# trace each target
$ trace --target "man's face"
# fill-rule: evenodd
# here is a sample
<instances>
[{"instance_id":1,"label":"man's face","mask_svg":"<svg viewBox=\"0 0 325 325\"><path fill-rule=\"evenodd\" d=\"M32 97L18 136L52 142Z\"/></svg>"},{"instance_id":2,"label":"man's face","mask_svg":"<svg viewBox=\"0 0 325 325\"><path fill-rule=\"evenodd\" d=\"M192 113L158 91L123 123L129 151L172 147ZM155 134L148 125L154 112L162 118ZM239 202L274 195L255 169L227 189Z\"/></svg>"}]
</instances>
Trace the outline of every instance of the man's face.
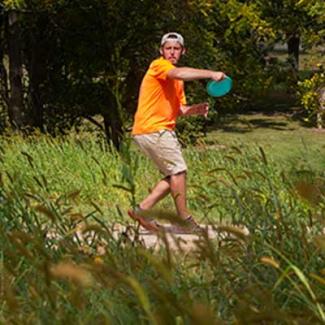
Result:
<instances>
[{"instance_id":1,"label":"man's face","mask_svg":"<svg viewBox=\"0 0 325 325\"><path fill-rule=\"evenodd\" d=\"M181 56L183 51L183 47L176 41L167 41L161 48L161 52L162 56L173 64L177 64Z\"/></svg>"}]
</instances>

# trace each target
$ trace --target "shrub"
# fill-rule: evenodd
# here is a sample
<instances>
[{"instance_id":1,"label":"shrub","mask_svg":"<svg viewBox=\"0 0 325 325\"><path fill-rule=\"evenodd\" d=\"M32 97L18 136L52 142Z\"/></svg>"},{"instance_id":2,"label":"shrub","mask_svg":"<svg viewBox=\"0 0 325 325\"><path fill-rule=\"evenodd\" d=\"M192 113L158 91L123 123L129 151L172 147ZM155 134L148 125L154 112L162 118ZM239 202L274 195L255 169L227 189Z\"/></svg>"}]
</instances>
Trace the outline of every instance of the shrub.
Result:
<instances>
[{"instance_id":1,"label":"shrub","mask_svg":"<svg viewBox=\"0 0 325 325\"><path fill-rule=\"evenodd\" d=\"M319 65L320 69L310 78L302 81L298 83L298 95L301 103L303 107L308 113L307 117L304 121L310 122L320 128L324 128L325 118L325 76L323 67Z\"/></svg>"}]
</instances>

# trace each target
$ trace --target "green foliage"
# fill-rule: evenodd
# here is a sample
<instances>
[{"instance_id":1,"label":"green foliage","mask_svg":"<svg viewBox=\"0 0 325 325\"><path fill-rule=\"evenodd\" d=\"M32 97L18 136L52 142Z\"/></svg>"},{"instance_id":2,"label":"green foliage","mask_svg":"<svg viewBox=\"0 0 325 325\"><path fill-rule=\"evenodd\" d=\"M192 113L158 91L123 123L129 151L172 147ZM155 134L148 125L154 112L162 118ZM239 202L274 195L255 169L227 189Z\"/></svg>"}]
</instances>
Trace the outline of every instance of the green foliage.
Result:
<instances>
[{"instance_id":1,"label":"green foliage","mask_svg":"<svg viewBox=\"0 0 325 325\"><path fill-rule=\"evenodd\" d=\"M317 0L308 0L294 1L288 0L280 1L274 0L270 1L258 0L257 5L260 9L263 17L273 28L273 30L279 38L286 41L294 34L302 36L304 41L304 46L315 45L321 41L324 30L322 24L322 18L325 12L325 7L323 1Z\"/></svg>"},{"instance_id":2,"label":"green foliage","mask_svg":"<svg viewBox=\"0 0 325 325\"><path fill-rule=\"evenodd\" d=\"M191 145L195 145L196 144L204 137L206 132L206 128L205 126L206 122L203 117L186 117L182 119L179 119L177 126L177 131L178 137L183 146Z\"/></svg>"},{"instance_id":3,"label":"green foliage","mask_svg":"<svg viewBox=\"0 0 325 325\"><path fill-rule=\"evenodd\" d=\"M325 119L324 114L324 100L325 74L321 66L319 71L314 74L311 78L308 78L298 83L299 97L301 103L303 107L306 111L308 115L305 119L305 121L317 126L319 128L324 127Z\"/></svg>"},{"instance_id":4,"label":"green foliage","mask_svg":"<svg viewBox=\"0 0 325 325\"><path fill-rule=\"evenodd\" d=\"M208 28L213 36L214 45L219 51L217 68L224 71L234 79L234 87L231 95L220 99L218 103L227 110L235 110L240 107L251 106L259 97L263 95L275 86L277 73L277 65L267 68L266 58L268 49L273 43L276 35L272 25L263 17L261 8L253 2L248 3L234 0L229 1L217 1L211 8L209 24Z\"/></svg>"},{"instance_id":5,"label":"green foliage","mask_svg":"<svg viewBox=\"0 0 325 325\"><path fill-rule=\"evenodd\" d=\"M4 7L10 9L19 9L24 7L25 3L25 1L23 0L4 0L3 3Z\"/></svg>"}]
</instances>

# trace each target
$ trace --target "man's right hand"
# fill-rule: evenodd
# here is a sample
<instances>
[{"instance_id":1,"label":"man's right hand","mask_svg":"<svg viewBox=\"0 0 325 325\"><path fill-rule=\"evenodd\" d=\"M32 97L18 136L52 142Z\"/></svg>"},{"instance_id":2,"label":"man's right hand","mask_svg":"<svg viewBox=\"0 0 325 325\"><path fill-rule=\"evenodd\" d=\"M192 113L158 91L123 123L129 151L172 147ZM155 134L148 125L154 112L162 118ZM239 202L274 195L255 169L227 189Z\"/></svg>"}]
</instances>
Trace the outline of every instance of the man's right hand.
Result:
<instances>
[{"instance_id":1,"label":"man's right hand","mask_svg":"<svg viewBox=\"0 0 325 325\"><path fill-rule=\"evenodd\" d=\"M211 71L211 75L210 79L217 81L220 81L226 77L226 76L223 72L217 71Z\"/></svg>"}]
</instances>

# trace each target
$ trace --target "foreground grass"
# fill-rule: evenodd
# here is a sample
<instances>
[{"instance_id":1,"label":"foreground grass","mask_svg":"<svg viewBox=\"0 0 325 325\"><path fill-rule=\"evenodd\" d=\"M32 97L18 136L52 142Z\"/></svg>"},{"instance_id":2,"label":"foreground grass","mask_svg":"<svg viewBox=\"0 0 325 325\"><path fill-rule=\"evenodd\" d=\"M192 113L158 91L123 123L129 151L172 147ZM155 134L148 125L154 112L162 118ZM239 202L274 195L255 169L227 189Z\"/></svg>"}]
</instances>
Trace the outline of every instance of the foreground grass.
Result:
<instances>
[{"instance_id":1,"label":"foreground grass","mask_svg":"<svg viewBox=\"0 0 325 325\"><path fill-rule=\"evenodd\" d=\"M59 139L37 136L26 141L18 137L1 138L0 238L1 298L0 317L1 323L73 323L132 324L136 323L169 324L251 324L255 323L314 324L325 322L324 237L323 233L325 208L324 195L325 174L319 160L324 159L302 145L303 155L281 160L277 158L276 146L266 153L259 142L225 140L215 145L203 144L196 148L188 148L185 153L190 168L189 181L190 208L204 222L228 222L247 225L251 235L247 238L237 229L227 228L233 237L222 241L201 237L194 252L174 252L167 248L158 252L144 249L141 243L125 234L117 238L112 236L113 222L130 223L125 217L127 208L139 200L158 177L147 160L126 143L120 155L105 145L105 141L86 135L75 135ZM90 236L90 241L80 242L76 234L79 224L84 224L83 233ZM170 201L166 200L161 206L163 211L169 211ZM104 245L106 250L97 250ZM315 151L323 149L321 144Z\"/></svg>"}]
</instances>

